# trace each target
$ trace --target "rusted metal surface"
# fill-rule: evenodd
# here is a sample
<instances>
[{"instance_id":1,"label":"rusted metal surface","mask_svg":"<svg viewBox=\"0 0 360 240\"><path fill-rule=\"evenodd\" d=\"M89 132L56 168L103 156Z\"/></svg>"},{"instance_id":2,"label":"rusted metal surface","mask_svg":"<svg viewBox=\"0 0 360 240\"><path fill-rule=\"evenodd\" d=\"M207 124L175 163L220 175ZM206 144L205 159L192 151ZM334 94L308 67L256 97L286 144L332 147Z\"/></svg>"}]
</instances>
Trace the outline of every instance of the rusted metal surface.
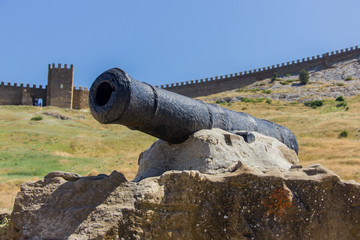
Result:
<instances>
[{"instance_id":1,"label":"rusted metal surface","mask_svg":"<svg viewBox=\"0 0 360 240\"><path fill-rule=\"evenodd\" d=\"M214 104L208 104L198 100L187 97L152 86L146 83L139 82L131 77L124 71L117 68L113 68L102 73L94 82L91 87L89 95L89 103L92 115L101 123L108 124L121 124L135 130L139 130L174 144L183 142L192 134L197 131L203 129L219 128L231 132L246 131L250 132L255 131L267 136L274 137L298 153L298 145L295 136L290 130L285 127L263 119L259 119L242 112L237 112L226 109Z\"/></svg>"}]
</instances>

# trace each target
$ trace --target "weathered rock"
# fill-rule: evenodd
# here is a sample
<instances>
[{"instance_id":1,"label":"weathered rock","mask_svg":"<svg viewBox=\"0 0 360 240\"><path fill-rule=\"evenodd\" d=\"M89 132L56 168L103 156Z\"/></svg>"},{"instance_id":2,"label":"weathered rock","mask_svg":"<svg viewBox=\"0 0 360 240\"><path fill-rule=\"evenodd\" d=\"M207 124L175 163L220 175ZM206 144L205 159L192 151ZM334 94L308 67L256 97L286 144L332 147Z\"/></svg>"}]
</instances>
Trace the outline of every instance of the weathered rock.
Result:
<instances>
[{"instance_id":1,"label":"weathered rock","mask_svg":"<svg viewBox=\"0 0 360 240\"><path fill-rule=\"evenodd\" d=\"M244 164L255 169L262 170L272 168L278 168L284 170L288 170L293 164L297 164L299 160L295 152L276 139L262 135L256 132L251 132L255 137L255 141L247 143L243 137L218 129L213 129L209 130L205 129L197 132L184 142L180 144L170 144L166 141L158 140L146 151L141 154L139 158L139 167L135 182L147 177L158 176L166 171L173 170L197 170L202 173L215 174L227 172L232 172L239 164Z\"/></svg>"},{"instance_id":2,"label":"weathered rock","mask_svg":"<svg viewBox=\"0 0 360 240\"><path fill-rule=\"evenodd\" d=\"M54 171L56 172L52 172L48 174L44 177L45 179L50 178L60 177L64 179L65 180L70 181L74 181L80 179L81 177L80 175L75 173L71 173L60 171Z\"/></svg>"},{"instance_id":3,"label":"weathered rock","mask_svg":"<svg viewBox=\"0 0 360 240\"><path fill-rule=\"evenodd\" d=\"M87 177L74 181L67 181L60 177L49 178L35 182L24 183L17 197L11 219L10 228L7 239L159 239L337 239L360 239L360 183L342 181L330 171L318 165L304 168L300 166L284 172L274 169L264 173L255 172L244 166L232 173L213 175L202 174L197 171L169 171L158 177L147 178L137 183L126 181L122 174L114 172L109 176L97 180Z\"/></svg>"},{"instance_id":4,"label":"weathered rock","mask_svg":"<svg viewBox=\"0 0 360 240\"><path fill-rule=\"evenodd\" d=\"M156 239L322 239L360 239L360 183L341 181L338 176L319 165L305 167L299 166L296 154L278 141L255 133L255 142L249 135L246 143L240 136L219 130L205 130L199 132L182 144L172 145L158 141L140 157L140 168L137 180L150 175L162 175L131 182L127 181L124 175L115 171L109 176L102 174L97 176L83 177L73 173L59 172L51 172L42 180L24 183L16 198L14 208L6 231L0 238L7 239ZM182 170L190 167L198 170ZM150 174L144 167L151 169Z\"/></svg>"},{"instance_id":5,"label":"weathered rock","mask_svg":"<svg viewBox=\"0 0 360 240\"><path fill-rule=\"evenodd\" d=\"M10 210L6 209L0 209L0 240L6 240L6 236L5 236L8 229L8 224L11 212Z\"/></svg>"}]
</instances>

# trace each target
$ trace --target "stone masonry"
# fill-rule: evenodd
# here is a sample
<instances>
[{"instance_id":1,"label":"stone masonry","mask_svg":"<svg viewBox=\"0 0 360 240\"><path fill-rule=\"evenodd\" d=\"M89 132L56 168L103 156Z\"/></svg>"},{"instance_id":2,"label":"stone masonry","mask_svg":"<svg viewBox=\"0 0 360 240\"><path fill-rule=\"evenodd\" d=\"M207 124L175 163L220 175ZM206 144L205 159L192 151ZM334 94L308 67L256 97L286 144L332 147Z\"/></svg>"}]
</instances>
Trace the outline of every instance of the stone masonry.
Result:
<instances>
[{"instance_id":1,"label":"stone masonry","mask_svg":"<svg viewBox=\"0 0 360 240\"><path fill-rule=\"evenodd\" d=\"M173 83L159 86L161 88L190 97L199 97L231 90L244 87L258 81L271 77L276 73L280 76L288 74L297 74L303 69L309 70L315 68L325 69L332 64L343 61L358 58L360 57L360 48L357 46L327 53L294 61L227 75L223 76L217 76L198 80L194 80L178 83ZM88 96L89 92L87 88L81 88L77 89L73 86L74 82L74 68L71 64L69 69L66 64L62 68L60 63L57 67L49 64L48 73L48 84L44 89L41 84L39 87L21 84L0 83L0 105L37 105L38 99L43 99L43 106L53 106L65 108L73 108L75 109L88 108Z\"/></svg>"}]
</instances>

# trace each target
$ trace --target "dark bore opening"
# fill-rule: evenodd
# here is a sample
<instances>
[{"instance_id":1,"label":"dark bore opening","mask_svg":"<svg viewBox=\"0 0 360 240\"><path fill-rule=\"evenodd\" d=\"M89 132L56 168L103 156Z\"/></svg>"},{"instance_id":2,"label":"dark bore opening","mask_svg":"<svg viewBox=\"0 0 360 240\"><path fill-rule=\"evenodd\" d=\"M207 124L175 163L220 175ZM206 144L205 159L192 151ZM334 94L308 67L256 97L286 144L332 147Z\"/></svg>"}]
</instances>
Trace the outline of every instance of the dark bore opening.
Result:
<instances>
[{"instance_id":1,"label":"dark bore opening","mask_svg":"<svg viewBox=\"0 0 360 240\"><path fill-rule=\"evenodd\" d=\"M109 100L112 94L113 90L113 89L110 83L108 82L103 82L97 87L96 92L96 101L99 106L102 106L106 104Z\"/></svg>"}]
</instances>

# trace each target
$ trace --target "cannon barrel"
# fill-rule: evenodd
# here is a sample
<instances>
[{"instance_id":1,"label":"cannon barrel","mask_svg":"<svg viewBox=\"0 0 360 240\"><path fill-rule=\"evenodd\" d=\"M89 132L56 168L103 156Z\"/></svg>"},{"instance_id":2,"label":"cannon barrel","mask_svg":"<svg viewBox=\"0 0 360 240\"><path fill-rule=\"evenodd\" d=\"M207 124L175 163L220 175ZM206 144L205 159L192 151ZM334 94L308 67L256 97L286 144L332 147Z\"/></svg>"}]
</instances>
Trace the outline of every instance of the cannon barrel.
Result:
<instances>
[{"instance_id":1,"label":"cannon barrel","mask_svg":"<svg viewBox=\"0 0 360 240\"><path fill-rule=\"evenodd\" d=\"M298 145L295 136L290 130L285 127L263 119L259 119L242 112L237 112L223 108L217 105L207 103L158 88L152 86L146 83L140 82L129 76L125 71L118 68L114 68L106 71L97 77L90 88L89 99L89 104L93 117L101 123L106 124L122 124L133 130L138 130L174 144L183 142L192 134L197 131L203 129L219 128L230 132L241 131L255 131L260 133L277 139L298 153Z\"/></svg>"}]
</instances>

